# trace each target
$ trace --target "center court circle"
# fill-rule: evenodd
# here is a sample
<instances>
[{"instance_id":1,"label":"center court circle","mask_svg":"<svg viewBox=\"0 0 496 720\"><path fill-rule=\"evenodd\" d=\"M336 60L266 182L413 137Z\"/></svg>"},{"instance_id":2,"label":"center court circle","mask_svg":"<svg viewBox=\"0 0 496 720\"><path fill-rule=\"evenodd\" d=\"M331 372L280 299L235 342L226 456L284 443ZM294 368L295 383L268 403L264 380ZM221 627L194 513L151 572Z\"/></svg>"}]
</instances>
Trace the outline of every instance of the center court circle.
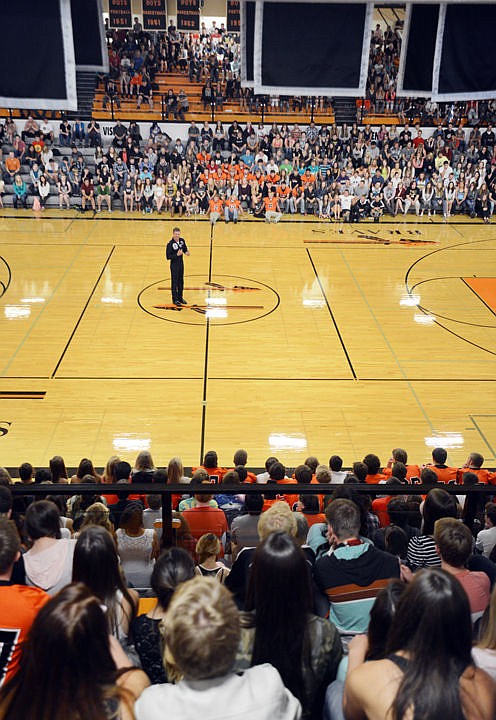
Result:
<instances>
[{"instance_id":1,"label":"center court circle","mask_svg":"<svg viewBox=\"0 0 496 720\"><path fill-rule=\"evenodd\" d=\"M245 323L260 319L272 313L280 305L280 298L277 292L268 285L252 279L239 276L223 275L213 275L210 281L205 275L187 275L184 280L184 296L188 304L180 309L171 303L170 276L146 287L139 293L137 300L139 307L145 312L159 319L178 324L204 325L208 319L212 325L232 325Z\"/></svg>"}]
</instances>

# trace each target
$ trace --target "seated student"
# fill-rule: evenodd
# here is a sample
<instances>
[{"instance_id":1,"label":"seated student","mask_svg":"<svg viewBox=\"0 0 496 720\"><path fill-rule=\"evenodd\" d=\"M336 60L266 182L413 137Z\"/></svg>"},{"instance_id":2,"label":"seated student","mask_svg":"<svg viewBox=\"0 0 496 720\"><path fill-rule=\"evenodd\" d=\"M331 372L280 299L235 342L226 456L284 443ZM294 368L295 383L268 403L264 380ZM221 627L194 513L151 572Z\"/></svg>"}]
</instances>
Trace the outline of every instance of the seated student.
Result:
<instances>
[{"instance_id":1,"label":"seated student","mask_svg":"<svg viewBox=\"0 0 496 720\"><path fill-rule=\"evenodd\" d=\"M432 452L432 457L433 463L426 466L436 474L438 482L447 483L451 481L456 481L457 477L457 468L446 466L447 452L444 448L435 448Z\"/></svg>"},{"instance_id":2,"label":"seated student","mask_svg":"<svg viewBox=\"0 0 496 720\"><path fill-rule=\"evenodd\" d=\"M281 531L270 533L256 550L250 575L247 598L247 611L241 614L242 625L241 640L235 667L238 671L268 661L279 671L285 685L302 702L304 718L320 718L324 693L328 683L334 679L342 653L340 637L334 625L326 619L312 614L312 590L305 555L292 537Z\"/></svg>"},{"instance_id":3,"label":"seated student","mask_svg":"<svg viewBox=\"0 0 496 720\"><path fill-rule=\"evenodd\" d=\"M140 669L130 667L129 660L118 643L107 634L105 608L83 583L68 585L42 607L34 621L23 649L23 659L18 672L0 691L0 717L5 718L32 718L45 716L53 720L65 720L76 717L85 720L118 717L122 720L133 720L132 703L150 683Z\"/></svg>"},{"instance_id":4,"label":"seated student","mask_svg":"<svg viewBox=\"0 0 496 720\"><path fill-rule=\"evenodd\" d=\"M473 621L481 616L489 604L490 596L490 581L486 573L470 571L466 568L466 564L472 552L473 537L468 527L458 520L453 518L442 518L436 521L434 528L434 538L438 552L441 558L441 568L456 577L463 587L468 596Z\"/></svg>"},{"instance_id":5,"label":"seated student","mask_svg":"<svg viewBox=\"0 0 496 720\"><path fill-rule=\"evenodd\" d=\"M285 532L292 537L296 537L297 529L297 523L295 515L286 503L278 501L269 509L260 515L257 528L260 543L272 532L281 531ZM231 591L239 608L244 609L249 574L256 547L243 547L238 554L225 584Z\"/></svg>"},{"instance_id":6,"label":"seated student","mask_svg":"<svg viewBox=\"0 0 496 720\"><path fill-rule=\"evenodd\" d=\"M344 706L346 720L363 720L367 718L443 718L473 720L492 720L496 707L493 681L483 672L474 666L471 656L472 640L472 627L468 599L463 589L453 576L439 569L430 569L419 572L408 586L399 602L388 639L388 656L384 659L363 663L348 674L345 685Z\"/></svg>"},{"instance_id":7,"label":"seated student","mask_svg":"<svg viewBox=\"0 0 496 720\"><path fill-rule=\"evenodd\" d=\"M147 613L134 618L131 625L131 634L143 669L147 674L152 684L167 683L167 676L162 659L163 654L161 628L167 627L167 611L175 590L182 583L194 577L194 564L190 554L181 548L173 547L164 551L156 561L151 578L151 588L157 599L157 604Z\"/></svg>"},{"instance_id":8,"label":"seated student","mask_svg":"<svg viewBox=\"0 0 496 720\"><path fill-rule=\"evenodd\" d=\"M496 473L487 470L482 467L484 463L484 457L479 453L474 453L470 454L465 464L457 472L457 482L461 483L463 479L463 475L468 471L474 473L477 477L479 483L485 483L496 484Z\"/></svg>"},{"instance_id":9,"label":"seated student","mask_svg":"<svg viewBox=\"0 0 496 720\"><path fill-rule=\"evenodd\" d=\"M23 557L26 573L27 584L43 589L51 595L55 594L71 580L73 558L76 540L61 538L60 521L60 514L55 504L44 500L33 502L27 509L25 519L25 532L32 542L32 548L26 552Z\"/></svg>"},{"instance_id":10,"label":"seated student","mask_svg":"<svg viewBox=\"0 0 496 720\"><path fill-rule=\"evenodd\" d=\"M255 547L259 544L258 523L263 505L263 496L258 493L254 494L249 494L245 495L244 508L245 513L234 518L231 525L231 545L233 562L244 547Z\"/></svg>"},{"instance_id":11,"label":"seated student","mask_svg":"<svg viewBox=\"0 0 496 720\"><path fill-rule=\"evenodd\" d=\"M489 612L482 622L482 627L481 636L475 647L472 650L472 656L476 666L485 671L496 683L496 590L493 589L490 601Z\"/></svg>"},{"instance_id":12,"label":"seated student","mask_svg":"<svg viewBox=\"0 0 496 720\"><path fill-rule=\"evenodd\" d=\"M213 577L220 582L224 582L230 571L223 563L218 560L221 550L220 540L212 533L207 533L199 538L196 544L195 552L199 562L195 568L195 574L209 577Z\"/></svg>"},{"instance_id":13,"label":"seated student","mask_svg":"<svg viewBox=\"0 0 496 720\"><path fill-rule=\"evenodd\" d=\"M382 659L387 656L387 639L390 628L398 603L406 588L406 583L399 580L391 580L385 588L379 591L374 602L370 615L370 623L368 628L367 635L357 635L350 642L348 646L348 654L343 657L339 666L336 681L331 683L327 689L324 707L323 720L345 720L343 706L344 682L346 675L364 662Z\"/></svg>"},{"instance_id":14,"label":"seated student","mask_svg":"<svg viewBox=\"0 0 496 720\"><path fill-rule=\"evenodd\" d=\"M192 535L197 541L203 535L210 532L220 539L225 543L225 535L228 530L227 520L224 512L217 507L211 507L210 502L213 498L212 494L205 494L199 493L195 495L195 505L189 509L182 510L182 514L190 529ZM209 484L209 480L201 484Z\"/></svg>"},{"instance_id":15,"label":"seated student","mask_svg":"<svg viewBox=\"0 0 496 720\"><path fill-rule=\"evenodd\" d=\"M386 467L382 469L382 474L388 477L392 474L392 467L394 463L399 462L403 463L407 467L406 479L410 481L412 477L420 478L420 469L418 465L412 464L408 464L408 456L406 450L399 448L394 448L392 452Z\"/></svg>"},{"instance_id":16,"label":"seated student","mask_svg":"<svg viewBox=\"0 0 496 720\"><path fill-rule=\"evenodd\" d=\"M299 500L296 505L296 510L304 515L307 521L309 528L316 523L325 523L325 517L324 513L320 512L320 505L318 495L305 495L299 495Z\"/></svg>"},{"instance_id":17,"label":"seated student","mask_svg":"<svg viewBox=\"0 0 496 720\"><path fill-rule=\"evenodd\" d=\"M490 557L492 551L496 544L496 503L490 502L485 505L485 528L478 533L476 541L476 549L486 557Z\"/></svg>"},{"instance_id":18,"label":"seated student","mask_svg":"<svg viewBox=\"0 0 496 720\"><path fill-rule=\"evenodd\" d=\"M208 474L211 480L217 482L222 479L223 475L226 473L226 469L218 466L218 458L217 454L214 450L206 451L204 458L203 463L200 467L204 468ZM194 467L196 468L192 468L193 474L198 468Z\"/></svg>"},{"instance_id":19,"label":"seated student","mask_svg":"<svg viewBox=\"0 0 496 720\"><path fill-rule=\"evenodd\" d=\"M150 580L154 562L159 550L157 537L154 529L145 529L143 522L143 507L141 503L132 501L121 514L120 527L116 532L117 546L123 570L127 580L135 587L142 588L150 586Z\"/></svg>"},{"instance_id":20,"label":"seated student","mask_svg":"<svg viewBox=\"0 0 496 720\"><path fill-rule=\"evenodd\" d=\"M397 558L374 547L371 543L365 542L359 536L361 519L359 508L352 500L338 499L333 501L326 507L327 533L331 548L328 553L317 559L314 570L314 575L317 586L327 595L330 607L330 618L342 634L354 634L367 631L370 611L376 594L381 588L386 586L389 580L400 576L400 565Z\"/></svg>"},{"instance_id":21,"label":"seated student","mask_svg":"<svg viewBox=\"0 0 496 720\"><path fill-rule=\"evenodd\" d=\"M298 720L301 716L301 703L285 688L277 670L267 663L251 668L239 675L232 672L240 638L240 624L238 612L229 592L218 582L210 578L197 577L184 583L175 593L168 610L166 646L164 656L167 667L180 680L175 684L155 685L145 690L135 704L136 720L163 720L165 707L170 718L201 718L205 720L236 720L240 718L255 718L259 720Z\"/></svg>"},{"instance_id":22,"label":"seated student","mask_svg":"<svg viewBox=\"0 0 496 720\"><path fill-rule=\"evenodd\" d=\"M434 488L428 492L422 508L423 521L422 526L422 534L411 538L408 545L407 562L410 568L415 571L421 568L441 565L441 560L437 552L433 536L435 520L445 517L457 518L457 510L456 499L441 488Z\"/></svg>"},{"instance_id":23,"label":"seated student","mask_svg":"<svg viewBox=\"0 0 496 720\"><path fill-rule=\"evenodd\" d=\"M10 680L18 670L23 645L29 630L39 610L49 599L49 595L39 588L16 584L12 578L14 565L20 557L20 539L15 524L6 517L0 517L0 610L3 653L0 654L0 685Z\"/></svg>"},{"instance_id":24,"label":"seated student","mask_svg":"<svg viewBox=\"0 0 496 720\"><path fill-rule=\"evenodd\" d=\"M377 455L373 454L369 454L364 457L363 462L367 467L367 474L364 481L368 484L376 484L380 483L385 482L386 478L385 475L380 472L381 464L380 460Z\"/></svg>"},{"instance_id":25,"label":"seated student","mask_svg":"<svg viewBox=\"0 0 496 720\"><path fill-rule=\"evenodd\" d=\"M13 192L13 204L15 209L18 209L20 203L25 210L27 208L28 190L26 184L20 175L16 175L12 186Z\"/></svg>"}]
</instances>

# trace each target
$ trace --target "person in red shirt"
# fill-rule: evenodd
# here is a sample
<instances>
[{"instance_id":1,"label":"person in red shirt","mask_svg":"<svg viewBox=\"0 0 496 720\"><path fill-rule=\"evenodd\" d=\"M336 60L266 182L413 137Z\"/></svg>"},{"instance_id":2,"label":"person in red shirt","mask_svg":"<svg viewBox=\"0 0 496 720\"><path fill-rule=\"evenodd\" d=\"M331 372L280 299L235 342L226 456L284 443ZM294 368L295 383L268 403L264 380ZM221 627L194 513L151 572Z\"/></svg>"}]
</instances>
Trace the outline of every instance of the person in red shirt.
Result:
<instances>
[{"instance_id":1,"label":"person in red shirt","mask_svg":"<svg viewBox=\"0 0 496 720\"><path fill-rule=\"evenodd\" d=\"M232 221L236 224L238 221L238 216L243 214L243 210L240 202L236 197L231 196L225 200L224 204L224 208L225 222L228 223Z\"/></svg>"},{"instance_id":2,"label":"person in red shirt","mask_svg":"<svg viewBox=\"0 0 496 720\"><path fill-rule=\"evenodd\" d=\"M12 584L11 579L14 563L20 558L20 541L15 524L3 516L0 520L0 657L0 686L12 678L18 669L22 651L22 646L29 630L39 610L51 598L48 594L39 588L22 585Z\"/></svg>"},{"instance_id":3,"label":"person in red shirt","mask_svg":"<svg viewBox=\"0 0 496 720\"><path fill-rule=\"evenodd\" d=\"M86 208L86 203L89 203L94 211L96 210L94 194L94 185L92 180L88 177L86 177L81 184L80 188L81 190L81 206L83 213Z\"/></svg>"}]
</instances>

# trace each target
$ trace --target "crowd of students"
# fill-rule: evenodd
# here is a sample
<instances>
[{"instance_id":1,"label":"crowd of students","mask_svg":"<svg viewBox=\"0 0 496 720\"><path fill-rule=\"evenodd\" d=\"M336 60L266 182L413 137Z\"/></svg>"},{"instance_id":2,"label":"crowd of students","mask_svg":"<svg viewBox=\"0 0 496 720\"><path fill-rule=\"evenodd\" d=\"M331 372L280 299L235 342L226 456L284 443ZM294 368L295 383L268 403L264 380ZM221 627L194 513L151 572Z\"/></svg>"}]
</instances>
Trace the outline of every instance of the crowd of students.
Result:
<instances>
[{"instance_id":1,"label":"crowd of students","mask_svg":"<svg viewBox=\"0 0 496 720\"><path fill-rule=\"evenodd\" d=\"M496 201L496 134L491 125L484 128L438 127L427 137L419 127L362 127L301 125L239 125L235 120L230 126L190 123L186 138L173 140L156 121L151 125L148 138L143 138L137 122L115 124L111 146L103 148L99 124L93 120L85 128L83 123L60 122L59 143L64 135L71 148L70 154L57 155L55 132L50 122L39 124L30 117L20 137L13 120L0 127L0 133L13 144L2 164L3 185L0 196L10 190L15 207L26 207L31 195L43 208L50 194L58 194L60 208L78 204L82 209L111 210L116 199L125 211L162 212L189 217L208 215L212 223L221 218L236 221L243 215L277 222L284 215L308 215L337 222L371 220L378 222L384 213L404 216L410 213L447 218L458 213L490 221ZM83 142L96 148L92 160L79 147ZM29 172L29 183L20 175L25 167Z\"/></svg>"},{"instance_id":2,"label":"crowd of students","mask_svg":"<svg viewBox=\"0 0 496 720\"><path fill-rule=\"evenodd\" d=\"M490 720L496 711L496 589L496 505L479 492L457 497L443 489L443 484L487 485L489 498L496 473L483 467L484 457L472 452L461 469L447 465L447 451L437 447L426 465L409 464L406 451L395 447L386 466L372 453L346 471L339 455L333 455L326 466L311 456L291 474L275 456L267 459L263 473L248 471L246 450L235 452L231 469L220 466L215 450L206 453L203 463L187 477L180 459L173 458L166 469L156 469L150 452L140 452L133 467L113 455L100 476L87 458L70 478L61 456L52 457L49 470L22 463L17 472L22 492L11 493L13 480L5 469L0 470L0 608L2 635L0 717L10 720L27 717L146 720L162 717L165 706L177 718L257 718L346 720L417 717L435 720L443 708L451 719ZM140 494L141 483L184 485L184 493L173 495L175 546L159 548L161 526L160 496ZM419 482L435 486L424 496L401 495L401 484ZM31 483L59 486L60 493L35 500ZM384 484L384 495L372 498L356 489L358 484ZM92 484L92 494L70 496L70 483ZM290 493L294 483L316 486L314 495ZM236 493L210 490L212 481L236 488ZM115 497L104 490L107 483L123 485ZM140 599L149 604L138 613ZM247 492L246 482L260 491Z\"/></svg>"}]
</instances>

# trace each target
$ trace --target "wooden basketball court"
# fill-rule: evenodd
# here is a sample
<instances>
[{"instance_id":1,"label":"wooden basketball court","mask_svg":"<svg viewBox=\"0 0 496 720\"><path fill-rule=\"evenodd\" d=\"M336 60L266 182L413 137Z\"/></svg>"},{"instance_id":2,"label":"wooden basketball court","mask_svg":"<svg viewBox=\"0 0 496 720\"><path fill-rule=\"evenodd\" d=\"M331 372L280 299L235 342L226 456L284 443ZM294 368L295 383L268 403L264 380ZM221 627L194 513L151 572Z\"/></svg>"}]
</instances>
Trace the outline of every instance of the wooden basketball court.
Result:
<instances>
[{"instance_id":1,"label":"wooden basketball court","mask_svg":"<svg viewBox=\"0 0 496 720\"><path fill-rule=\"evenodd\" d=\"M461 217L444 223L423 218L345 226L307 220L270 224L250 220L211 228L205 218L178 222L192 254L186 260L184 296L190 305L181 310L170 308L170 275L163 249L176 223L163 216L79 213L48 210L37 218L30 212L4 210L0 219L0 307L2 331L0 379L0 465L16 466L25 460L41 466L58 453L72 466L85 456L102 466L113 453L132 462L140 449L150 449L157 465L166 464L171 456L180 455L187 466L197 464L203 450L217 449L221 464L229 466L235 448L247 447L251 465L261 465L270 453L293 466L312 453L324 462L337 451L348 465L373 450L385 463L393 446L406 447L413 462L427 461L432 445L450 447L450 462L461 465L470 450L481 451L490 466L496 462L496 230Z\"/></svg>"}]
</instances>

